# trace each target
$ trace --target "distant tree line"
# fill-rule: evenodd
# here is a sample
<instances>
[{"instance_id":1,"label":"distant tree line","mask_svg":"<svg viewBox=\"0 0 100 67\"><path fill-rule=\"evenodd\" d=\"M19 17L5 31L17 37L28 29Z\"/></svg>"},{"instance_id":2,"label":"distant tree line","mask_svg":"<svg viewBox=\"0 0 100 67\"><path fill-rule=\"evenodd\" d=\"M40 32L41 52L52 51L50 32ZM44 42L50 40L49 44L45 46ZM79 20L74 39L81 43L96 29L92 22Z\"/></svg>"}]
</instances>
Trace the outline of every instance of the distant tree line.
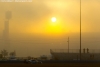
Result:
<instances>
[{"instance_id":1,"label":"distant tree line","mask_svg":"<svg viewBox=\"0 0 100 67\"><path fill-rule=\"evenodd\" d=\"M5 50L1 50L0 58L4 58L4 59L9 56L11 57L15 57L16 56L16 52L14 51L9 53L8 51L4 49Z\"/></svg>"}]
</instances>

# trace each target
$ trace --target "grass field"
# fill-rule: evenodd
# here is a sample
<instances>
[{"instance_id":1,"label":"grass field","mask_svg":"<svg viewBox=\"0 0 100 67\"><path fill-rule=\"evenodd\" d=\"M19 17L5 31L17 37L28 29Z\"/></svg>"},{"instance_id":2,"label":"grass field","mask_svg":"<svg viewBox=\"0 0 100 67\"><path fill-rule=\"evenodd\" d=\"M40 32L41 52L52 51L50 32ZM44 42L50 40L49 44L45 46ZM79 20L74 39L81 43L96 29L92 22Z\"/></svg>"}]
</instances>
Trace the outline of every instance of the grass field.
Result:
<instances>
[{"instance_id":1,"label":"grass field","mask_svg":"<svg viewBox=\"0 0 100 67\"><path fill-rule=\"evenodd\" d=\"M46 64L48 63L40 64L31 64L17 63L0 63L0 67L100 67L100 63L50 63Z\"/></svg>"}]
</instances>

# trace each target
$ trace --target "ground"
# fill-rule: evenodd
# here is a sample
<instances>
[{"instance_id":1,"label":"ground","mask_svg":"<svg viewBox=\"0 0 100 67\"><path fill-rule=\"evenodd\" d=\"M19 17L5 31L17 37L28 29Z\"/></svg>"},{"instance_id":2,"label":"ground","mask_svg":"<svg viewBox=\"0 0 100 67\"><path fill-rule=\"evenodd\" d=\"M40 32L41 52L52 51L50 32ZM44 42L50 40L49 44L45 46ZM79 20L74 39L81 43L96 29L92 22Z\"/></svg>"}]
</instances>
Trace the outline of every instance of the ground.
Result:
<instances>
[{"instance_id":1,"label":"ground","mask_svg":"<svg viewBox=\"0 0 100 67\"><path fill-rule=\"evenodd\" d=\"M100 67L100 63L51 63L37 64L32 64L18 63L0 63L0 67Z\"/></svg>"}]
</instances>

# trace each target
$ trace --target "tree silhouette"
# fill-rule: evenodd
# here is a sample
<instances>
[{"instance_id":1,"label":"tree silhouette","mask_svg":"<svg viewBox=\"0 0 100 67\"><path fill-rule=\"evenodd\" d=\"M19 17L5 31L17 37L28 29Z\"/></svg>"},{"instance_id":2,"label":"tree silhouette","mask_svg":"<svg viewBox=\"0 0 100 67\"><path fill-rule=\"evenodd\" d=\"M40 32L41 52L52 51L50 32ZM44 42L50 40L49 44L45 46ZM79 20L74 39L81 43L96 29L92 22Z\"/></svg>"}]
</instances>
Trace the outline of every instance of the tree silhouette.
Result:
<instances>
[{"instance_id":1,"label":"tree silhouette","mask_svg":"<svg viewBox=\"0 0 100 67\"><path fill-rule=\"evenodd\" d=\"M7 50L3 49L5 50L1 50L1 53L5 59L6 56L8 56L8 54Z\"/></svg>"},{"instance_id":2,"label":"tree silhouette","mask_svg":"<svg viewBox=\"0 0 100 67\"><path fill-rule=\"evenodd\" d=\"M16 56L16 52L14 51L12 52L11 52L8 54L12 57L15 57Z\"/></svg>"}]
</instances>

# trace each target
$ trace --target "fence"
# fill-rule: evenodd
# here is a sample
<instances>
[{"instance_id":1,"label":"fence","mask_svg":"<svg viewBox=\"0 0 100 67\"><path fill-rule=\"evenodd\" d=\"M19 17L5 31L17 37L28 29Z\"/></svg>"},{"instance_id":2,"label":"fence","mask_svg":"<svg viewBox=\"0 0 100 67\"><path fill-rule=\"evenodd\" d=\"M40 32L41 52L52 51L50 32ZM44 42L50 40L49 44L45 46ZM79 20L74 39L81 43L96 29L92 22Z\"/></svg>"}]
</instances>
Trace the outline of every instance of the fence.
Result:
<instances>
[{"instance_id":1,"label":"fence","mask_svg":"<svg viewBox=\"0 0 100 67\"><path fill-rule=\"evenodd\" d=\"M71 50L65 49L50 49L50 53L80 53L80 50L78 49L69 49ZM82 48L81 53L100 53L100 49L83 49Z\"/></svg>"}]
</instances>

